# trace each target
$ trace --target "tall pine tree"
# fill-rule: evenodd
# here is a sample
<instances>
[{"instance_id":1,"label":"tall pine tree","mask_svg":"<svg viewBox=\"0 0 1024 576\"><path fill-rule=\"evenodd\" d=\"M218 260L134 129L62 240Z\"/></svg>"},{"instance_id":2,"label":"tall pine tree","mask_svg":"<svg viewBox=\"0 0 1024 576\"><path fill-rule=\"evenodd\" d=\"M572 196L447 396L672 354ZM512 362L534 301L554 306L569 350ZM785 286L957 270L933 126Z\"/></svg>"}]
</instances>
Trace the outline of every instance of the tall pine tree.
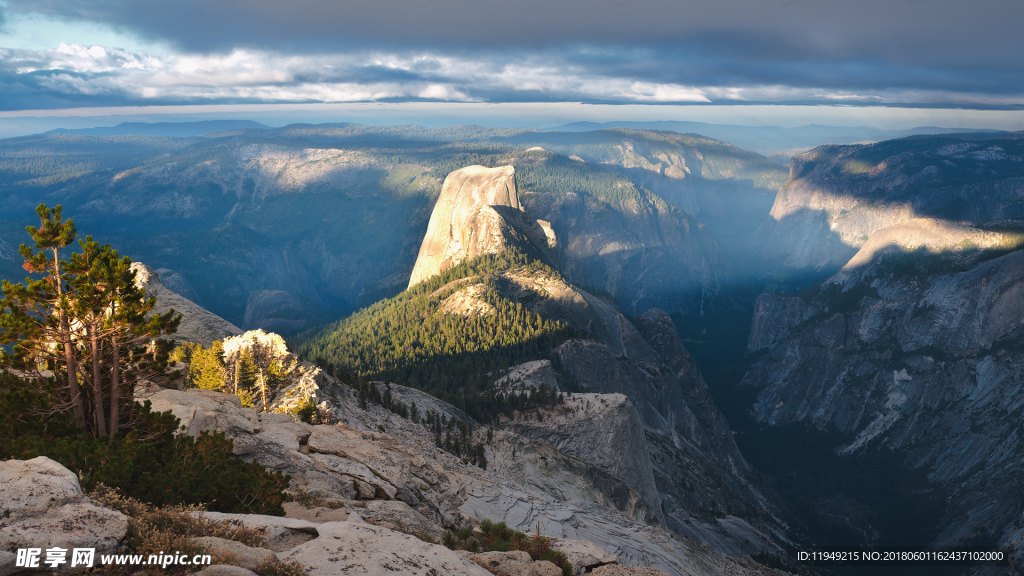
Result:
<instances>
[{"instance_id":1,"label":"tall pine tree","mask_svg":"<svg viewBox=\"0 0 1024 576\"><path fill-rule=\"evenodd\" d=\"M136 285L130 258L122 257L108 245L101 246L89 236L80 242L81 252L72 254L69 261L60 259L60 250L71 245L77 233L73 220L63 220L61 206L50 208L42 204L36 209L42 225L27 228L38 252L23 244L19 251L25 260L24 269L43 278L27 278L25 284L2 283L2 299L0 303L0 345L8 346L10 351L0 351L0 368L12 369L52 397L48 410L70 414L77 428L97 436L113 435L132 422L126 422L121 411L122 404L133 405L133 385L143 378L164 372L169 345L157 339L176 330L181 318L172 310L164 314L154 314L155 298L147 299L143 290Z\"/></svg>"}]
</instances>

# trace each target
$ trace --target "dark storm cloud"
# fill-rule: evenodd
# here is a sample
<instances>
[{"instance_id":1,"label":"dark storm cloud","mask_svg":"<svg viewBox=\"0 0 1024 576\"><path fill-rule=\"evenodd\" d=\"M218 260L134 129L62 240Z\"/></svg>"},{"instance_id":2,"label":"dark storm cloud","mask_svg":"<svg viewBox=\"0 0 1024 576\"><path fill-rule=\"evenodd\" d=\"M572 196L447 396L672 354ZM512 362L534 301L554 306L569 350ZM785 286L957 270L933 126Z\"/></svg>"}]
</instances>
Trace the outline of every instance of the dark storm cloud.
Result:
<instances>
[{"instance_id":1,"label":"dark storm cloud","mask_svg":"<svg viewBox=\"0 0 1024 576\"><path fill-rule=\"evenodd\" d=\"M111 63L101 72L86 55L31 67L46 72L34 87L52 101L84 97L174 102L309 101L424 99L521 102L566 100L599 102L800 101L898 104L912 102L1019 106L1024 100L1024 40L1016 28L1024 19L1024 3L1001 0L859 0L708 0L684 2L669 0L523 0L512 4L471 0L381 0L373 3L309 0L5 0L10 13L41 13L65 20L100 23L173 46L176 54L205 58L195 76L183 72L169 59L160 66L143 63L129 68ZM2 107L16 106L13 94ZM123 75L121 82L101 74Z\"/></svg>"},{"instance_id":2,"label":"dark storm cloud","mask_svg":"<svg viewBox=\"0 0 1024 576\"><path fill-rule=\"evenodd\" d=\"M677 48L641 48L624 47L620 50L606 47L600 50L567 52L562 55L567 63L596 70L613 77L630 77L659 82L677 82L683 79L690 83L740 86L777 84L796 87L813 87L833 89L870 90L887 88L906 89L942 90L996 94L1019 94L1024 91L1024 71L1017 61L1011 66L999 66L989 62L972 65L935 64L925 65L906 65L875 58L855 60L827 60L820 58L767 58L762 55L746 58L739 54L715 51ZM758 54L756 47L750 46L750 54Z\"/></svg>"},{"instance_id":3,"label":"dark storm cloud","mask_svg":"<svg viewBox=\"0 0 1024 576\"><path fill-rule=\"evenodd\" d=\"M813 0L587 0L521 0L517 2L482 2L478 0L380 0L373 2L340 2L336 0L89 0L8 0L9 9L113 24L196 51L224 50L238 46L332 50L367 46L446 47L537 47L576 43L698 46L739 57L762 60L801 58L830 60L877 59L905 64L932 65L948 63L961 65L995 61L1017 64L1021 42L1018 27L1024 19L1024 3L1001 0L871 0L845 1Z\"/></svg>"}]
</instances>

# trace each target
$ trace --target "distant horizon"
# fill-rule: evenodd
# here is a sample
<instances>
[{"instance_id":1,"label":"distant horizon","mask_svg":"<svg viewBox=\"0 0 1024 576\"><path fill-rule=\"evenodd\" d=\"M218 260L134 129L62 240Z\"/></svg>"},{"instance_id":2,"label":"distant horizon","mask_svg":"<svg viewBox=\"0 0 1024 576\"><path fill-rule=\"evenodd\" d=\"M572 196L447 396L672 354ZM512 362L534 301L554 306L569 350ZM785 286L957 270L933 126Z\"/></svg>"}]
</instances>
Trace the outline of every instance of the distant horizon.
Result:
<instances>
[{"instance_id":1,"label":"distant horizon","mask_svg":"<svg viewBox=\"0 0 1024 576\"><path fill-rule=\"evenodd\" d=\"M866 128L895 131L920 128L1016 131L1024 130L1024 110L983 110L952 108L909 108L853 106L741 105L730 106L619 105L572 103L415 103L286 104L212 105L122 107L92 107L52 110L0 111L0 139L38 134L53 130L110 127L127 122L157 123L226 120L252 120L275 128L297 123L319 124L345 122L380 126L415 125L431 128L467 125L532 129L549 129L578 122L688 122L734 126L796 128L815 126L838 128Z\"/></svg>"}]
</instances>

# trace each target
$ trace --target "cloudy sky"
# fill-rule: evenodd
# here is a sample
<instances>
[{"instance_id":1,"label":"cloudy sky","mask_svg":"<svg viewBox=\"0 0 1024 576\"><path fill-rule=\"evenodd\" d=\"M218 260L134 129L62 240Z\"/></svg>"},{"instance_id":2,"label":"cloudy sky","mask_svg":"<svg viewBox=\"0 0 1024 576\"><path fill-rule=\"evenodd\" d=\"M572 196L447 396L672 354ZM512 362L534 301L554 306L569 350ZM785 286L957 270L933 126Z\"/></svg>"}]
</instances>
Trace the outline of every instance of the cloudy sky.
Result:
<instances>
[{"instance_id":1,"label":"cloudy sky","mask_svg":"<svg viewBox=\"0 0 1024 576\"><path fill-rule=\"evenodd\" d=\"M397 103L655 105L686 108L780 105L962 110L1014 112L1024 109L1024 35L1017 29L1024 20L1024 3L1012 0L586 0L521 0L515 3L472 0L379 0L375 2L309 0L0 0L0 111L15 116L29 111L136 106Z\"/></svg>"}]
</instances>

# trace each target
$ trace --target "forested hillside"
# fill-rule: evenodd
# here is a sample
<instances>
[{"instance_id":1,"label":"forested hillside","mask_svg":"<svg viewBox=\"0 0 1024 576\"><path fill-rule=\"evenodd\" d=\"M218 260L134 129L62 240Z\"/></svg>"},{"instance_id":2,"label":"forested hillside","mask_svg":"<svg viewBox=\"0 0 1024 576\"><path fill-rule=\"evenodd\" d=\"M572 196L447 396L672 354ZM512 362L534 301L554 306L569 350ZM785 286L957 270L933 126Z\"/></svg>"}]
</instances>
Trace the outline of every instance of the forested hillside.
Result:
<instances>
[{"instance_id":1,"label":"forested hillside","mask_svg":"<svg viewBox=\"0 0 1024 576\"><path fill-rule=\"evenodd\" d=\"M498 254L486 255L458 265L394 297L376 303L326 327L297 335L295 348L304 356L341 367L365 379L396 382L421 389L464 410L479 421L489 421L499 413L523 406L507 395L495 394L491 387L499 371L521 362L550 356L552 348L576 334L576 330L562 322L548 320L529 310L523 303L510 298L500 289L503 273L514 269L518 274L539 277L560 278L560 274L546 265L510 249ZM486 313L448 313L444 310L446 301L457 292L473 285L481 286L480 300L488 307Z\"/></svg>"}]
</instances>

